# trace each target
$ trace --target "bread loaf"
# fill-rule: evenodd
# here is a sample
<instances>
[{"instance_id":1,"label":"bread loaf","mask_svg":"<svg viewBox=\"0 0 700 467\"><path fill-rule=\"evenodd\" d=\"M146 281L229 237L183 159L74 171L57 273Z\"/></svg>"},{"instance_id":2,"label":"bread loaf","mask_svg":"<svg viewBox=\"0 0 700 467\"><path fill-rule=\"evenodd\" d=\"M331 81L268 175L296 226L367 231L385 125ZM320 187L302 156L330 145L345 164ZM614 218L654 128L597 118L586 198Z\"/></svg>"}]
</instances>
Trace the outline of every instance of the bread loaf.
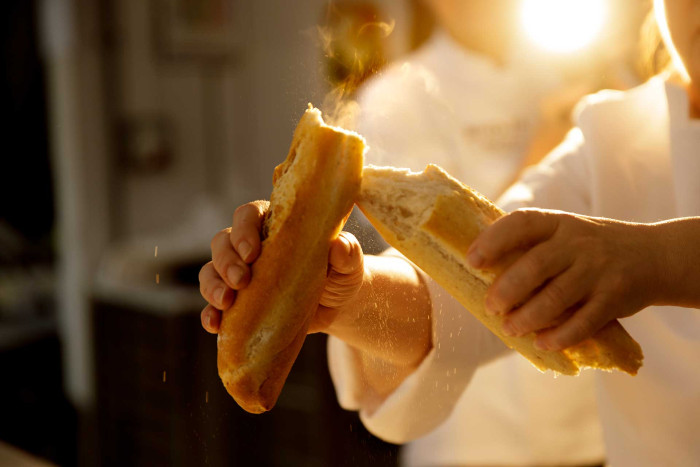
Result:
<instances>
[{"instance_id":1,"label":"bread loaf","mask_svg":"<svg viewBox=\"0 0 700 467\"><path fill-rule=\"evenodd\" d=\"M641 366L643 358L641 348L617 321L612 321L591 338L579 344L561 351L545 351L534 348L534 333L520 337L509 337L502 333L503 316L493 316L486 313L484 299L488 288L495 278L495 273L474 269L467 264L466 255L469 246L481 231L505 213L484 197L461 183L435 165L429 165L421 174L392 168L368 167L364 168L361 192L358 202L359 207L387 242L401 252L435 280L509 347L518 351L542 371L550 369L562 374L576 375L582 367L591 367L606 370L620 370L634 375Z\"/></svg>"},{"instance_id":2,"label":"bread loaf","mask_svg":"<svg viewBox=\"0 0 700 467\"><path fill-rule=\"evenodd\" d=\"M261 254L253 264L250 284L238 293L234 305L223 312L218 338L218 371L226 389L242 408L251 413L261 413L273 407L304 341L310 320L318 306L327 274L330 243L339 233L359 192L365 145L364 140L357 134L327 125L322 120L320 111L309 106L296 128L288 156L274 171L270 208L264 224Z\"/></svg>"}]
</instances>

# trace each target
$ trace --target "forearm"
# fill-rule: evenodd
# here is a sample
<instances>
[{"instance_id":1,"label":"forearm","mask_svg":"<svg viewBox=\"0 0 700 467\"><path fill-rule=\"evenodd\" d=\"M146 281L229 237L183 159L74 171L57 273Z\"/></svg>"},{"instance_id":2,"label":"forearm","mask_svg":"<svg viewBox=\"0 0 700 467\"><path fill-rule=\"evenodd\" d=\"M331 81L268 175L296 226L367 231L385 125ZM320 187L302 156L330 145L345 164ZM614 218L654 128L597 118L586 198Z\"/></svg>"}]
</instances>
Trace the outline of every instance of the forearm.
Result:
<instances>
[{"instance_id":1,"label":"forearm","mask_svg":"<svg viewBox=\"0 0 700 467\"><path fill-rule=\"evenodd\" d=\"M658 262L658 292L655 304L664 305L672 305L685 307L700 308L700 217L691 217L672 220L653 224L659 247L657 252Z\"/></svg>"},{"instance_id":2,"label":"forearm","mask_svg":"<svg viewBox=\"0 0 700 467\"><path fill-rule=\"evenodd\" d=\"M365 274L363 284L357 296L341 310L326 332L342 340L362 354L363 366L368 367L368 373L386 373L386 364L390 364L398 372L408 374L419 364L431 348L431 335L430 300L427 288L413 267L401 258L367 255L365 259ZM380 360L372 364L372 359Z\"/></svg>"}]
</instances>

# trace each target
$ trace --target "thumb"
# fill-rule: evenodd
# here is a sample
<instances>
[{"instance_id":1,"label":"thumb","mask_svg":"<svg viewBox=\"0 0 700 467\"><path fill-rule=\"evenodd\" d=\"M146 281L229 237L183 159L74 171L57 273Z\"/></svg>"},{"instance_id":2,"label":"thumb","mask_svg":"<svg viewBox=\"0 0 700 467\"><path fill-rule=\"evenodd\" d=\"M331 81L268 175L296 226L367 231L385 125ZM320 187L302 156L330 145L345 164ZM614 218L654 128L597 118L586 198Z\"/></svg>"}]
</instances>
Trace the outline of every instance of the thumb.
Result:
<instances>
[{"instance_id":1,"label":"thumb","mask_svg":"<svg viewBox=\"0 0 700 467\"><path fill-rule=\"evenodd\" d=\"M348 232L342 231L332 243L329 254L329 263L331 270L341 274L352 274L357 271L362 269L363 265L363 256L361 247L355 236Z\"/></svg>"},{"instance_id":2,"label":"thumb","mask_svg":"<svg viewBox=\"0 0 700 467\"><path fill-rule=\"evenodd\" d=\"M342 231L332 244L329 255L329 271L324 290L319 304L328 308L340 308L356 296L363 282L364 272L363 256L361 247L354 235Z\"/></svg>"}]
</instances>

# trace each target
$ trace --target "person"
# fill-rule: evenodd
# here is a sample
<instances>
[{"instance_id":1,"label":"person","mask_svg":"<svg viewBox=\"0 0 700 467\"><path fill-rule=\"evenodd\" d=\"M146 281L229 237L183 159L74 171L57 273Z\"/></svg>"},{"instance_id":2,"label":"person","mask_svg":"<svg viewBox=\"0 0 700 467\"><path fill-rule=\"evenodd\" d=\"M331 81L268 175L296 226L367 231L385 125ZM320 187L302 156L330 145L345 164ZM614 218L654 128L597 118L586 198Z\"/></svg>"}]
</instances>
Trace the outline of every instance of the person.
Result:
<instances>
[{"instance_id":1,"label":"person","mask_svg":"<svg viewBox=\"0 0 700 467\"><path fill-rule=\"evenodd\" d=\"M637 376L596 372L597 393L608 462L614 466L699 465L700 451L697 434L700 423L700 377L696 363L700 357L700 267L700 248L696 247L700 228L700 162L696 150L700 141L700 26L697 2L690 0L655 0L654 9L678 72L661 75L628 92L603 92L585 99L578 111L577 125L543 162L529 170L499 201L505 207L537 206L542 209L515 209L480 235L471 247L467 257L476 268L498 263L505 254L517 247L520 257L500 274L486 296L491 312L508 314L503 328L515 334L538 331L538 346L553 349L564 348L587 338L608 321L625 316L624 325L645 351L645 363ZM353 396L370 414L376 428L408 437L435 427L449 415L455 400L450 393L464 391L477 367L505 353L502 345L432 281L399 255L364 256L354 238L344 233L331 245L328 290L344 299L318 307L313 330L329 333L350 344L351 355L344 361ZM249 268L260 249L259 230L265 208L259 203L237 208L232 228L218 233L212 242L213 262L204 266L200 275L202 295L211 303L202 311L202 325L215 333L221 313L235 298L231 289L243 287L249 279ZM227 267L235 264L243 273L227 278ZM212 292L223 291L220 299Z\"/></svg>"},{"instance_id":2,"label":"person","mask_svg":"<svg viewBox=\"0 0 700 467\"><path fill-rule=\"evenodd\" d=\"M357 100L360 110L354 128L366 138L370 148L365 163L405 167L419 172L429 163L435 163L493 200L515 179L525 161L537 158L530 150L539 127L551 128L556 123L556 144L566 135L558 128L568 123L542 117L544 104L572 89L555 78L557 70L536 54L523 52L528 42L519 40L517 22L518 2L513 0L424 0L424 4L436 19L437 28L420 48L373 77L360 88ZM455 392L454 408L448 418L434 429L414 440L375 428L368 411L348 394L347 373L339 370L348 351L343 340L330 337L328 347L329 362L341 406L350 410L358 410L369 429L385 439L403 443L400 450L400 466L479 465L523 466L538 465L595 465L603 462L604 452L601 426L598 418L593 373L583 373L580 377L555 380L551 374L542 374L515 352L479 367L470 381L468 391ZM364 250L376 248L375 238L366 241L371 226L358 214L359 229L352 222L347 228L357 235ZM556 412L545 409L553 404L559 408Z\"/></svg>"}]
</instances>

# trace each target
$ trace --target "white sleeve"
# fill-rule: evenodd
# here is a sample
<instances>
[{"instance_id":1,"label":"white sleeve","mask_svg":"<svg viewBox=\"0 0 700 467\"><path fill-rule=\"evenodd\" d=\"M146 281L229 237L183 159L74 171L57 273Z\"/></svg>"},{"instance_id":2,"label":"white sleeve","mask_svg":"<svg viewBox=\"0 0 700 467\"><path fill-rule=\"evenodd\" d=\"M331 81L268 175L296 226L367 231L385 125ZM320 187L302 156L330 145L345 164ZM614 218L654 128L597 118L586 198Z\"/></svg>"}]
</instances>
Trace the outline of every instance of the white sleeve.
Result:
<instances>
[{"instance_id":1,"label":"white sleeve","mask_svg":"<svg viewBox=\"0 0 700 467\"><path fill-rule=\"evenodd\" d=\"M538 164L527 169L519 180L506 191L499 199L497 204L509 212L516 209L526 207L533 207L562 210L587 215L591 214L591 192L589 184L591 168L586 157L583 133L577 127L569 132L564 140Z\"/></svg>"},{"instance_id":2,"label":"white sleeve","mask_svg":"<svg viewBox=\"0 0 700 467\"><path fill-rule=\"evenodd\" d=\"M369 431L380 438L393 443L404 443L425 435L443 422L450 414L478 366L509 351L505 345L482 325L462 306L423 272L416 268L428 286L432 307L432 349L416 370L373 411L362 406L363 392L355 350L337 338L329 337L328 350L330 371L340 405L347 410L359 410L361 421ZM396 250L390 250L387 254L401 256Z\"/></svg>"}]
</instances>

